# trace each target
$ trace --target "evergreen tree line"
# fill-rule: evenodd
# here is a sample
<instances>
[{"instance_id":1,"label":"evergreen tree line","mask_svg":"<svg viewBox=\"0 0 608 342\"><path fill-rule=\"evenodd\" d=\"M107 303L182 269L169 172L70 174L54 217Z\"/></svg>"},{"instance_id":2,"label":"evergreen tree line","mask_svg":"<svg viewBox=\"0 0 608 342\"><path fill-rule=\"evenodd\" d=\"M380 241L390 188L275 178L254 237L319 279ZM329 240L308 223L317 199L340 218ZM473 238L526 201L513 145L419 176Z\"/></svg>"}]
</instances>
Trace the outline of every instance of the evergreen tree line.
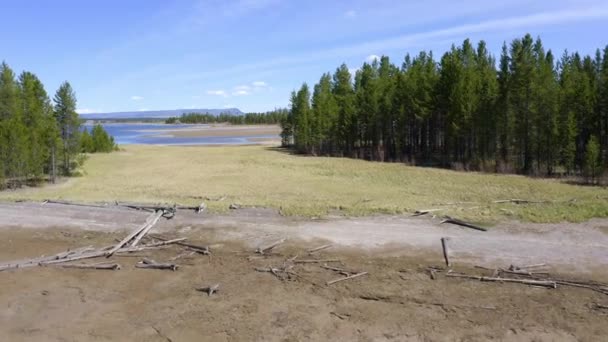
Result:
<instances>
[{"instance_id":1,"label":"evergreen tree line","mask_svg":"<svg viewBox=\"0 0 608 342\"><path fill-rule=\"evenodd\" d=\"M165 122L169 124L181 123L194 124L223 123L228 123L236 125L268 124L279 124L288 116L288 109L277 109L272 111L260 113L247 113L243 115L237 115L229 113L220 113L219 115L215 115L208 113L187 113L183 114L179 117L174 117L168 118Z\"/></svg>"},{"instance_id":2,"label":"evergreen tree line","mask_svg":"<svg viewBox=\"0 0 608 342\"><path fill-rule=\"evenodd\" d=\"M17 186L30 181L36 182L48 178L54 181L55 177L59 175L70 176L82 160L79 155L82 150L81 130L81 120L76 112L76 96L70 84L66 81L60 86L51 101L42 83L35 74L25 71L17 77L11 68L4 62L0 66L0 189L6 186Z\"/></svg>"},{"instance_id":3,"label":"evergreen tree line","mask_svg":"<svg viewBox=\"0 0 608 342\"><path fill-rule=\"evenodd\" d=\"M474 170L531 174L546 174L585 172L596 178L608 162L608 47L591 57L565 51L559 59L544 48L540 38L534 40L529 34L504 46L498 62L488 51L485 42L481 40L475 48L467 38L461 46L453 46L437 62L431 52L422 51L415 58L407 54L400 66L393 65L386 56L371 63L366 63L352 76L345 64L341 65L334 74L324 73L311 90L306 83L297 91L292 92L290 113L283 123L283 144L292 146L301 153L347 157Z\"/></svg>"},{"instance_id":4,"label":"evergreen tree line","mask_svg":"<svg viewBox=\"0 0 608 342\"><path fill-rule=\"evenodd\" d=\"M101 124L95 124L91 130L90 134L86 128L82 131L81 140L81 153L93 153L102 152L106 153L111 152L117 148L113 137L107 133Z\"/></svg>"}]
</instances>

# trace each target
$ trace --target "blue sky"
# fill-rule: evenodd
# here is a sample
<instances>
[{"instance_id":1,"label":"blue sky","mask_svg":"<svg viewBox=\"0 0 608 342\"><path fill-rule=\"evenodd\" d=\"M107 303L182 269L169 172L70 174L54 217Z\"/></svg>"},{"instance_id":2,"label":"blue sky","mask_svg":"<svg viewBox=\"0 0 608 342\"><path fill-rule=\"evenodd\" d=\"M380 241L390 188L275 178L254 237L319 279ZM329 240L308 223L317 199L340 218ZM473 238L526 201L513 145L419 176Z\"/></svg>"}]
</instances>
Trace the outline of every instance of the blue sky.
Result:
<instances>
[{"instance_id":1,"label":"blue sky","mask_svg":"<svg viewBox=\"0 0 608 342\"><path fill-rule=\"evenodd\" d=\"M407 52L414 54L421 50L433 50L437 58L453 43L459 44L463 39L486 40L491 51L498 55L502 44L529 32L542 38L545 45L560 55L564 49L591 54L608 44L608 0L500 1L470 0L453 1L443 0L408 1L318 0L302 1L276 0L180 0L115 0L93 1L71 0L37 1L1 0L0 55L17 73L27 69L42 78L51 96L63 80L68 80L77 92L79 113L187 108L212 108L237 107L244 111L263 111L287 105L290 92L304 82L315 83L323 72L332 71L344 61L353 70L375 55L387 55L398 65Z\"/></svg>"}]
</instances>

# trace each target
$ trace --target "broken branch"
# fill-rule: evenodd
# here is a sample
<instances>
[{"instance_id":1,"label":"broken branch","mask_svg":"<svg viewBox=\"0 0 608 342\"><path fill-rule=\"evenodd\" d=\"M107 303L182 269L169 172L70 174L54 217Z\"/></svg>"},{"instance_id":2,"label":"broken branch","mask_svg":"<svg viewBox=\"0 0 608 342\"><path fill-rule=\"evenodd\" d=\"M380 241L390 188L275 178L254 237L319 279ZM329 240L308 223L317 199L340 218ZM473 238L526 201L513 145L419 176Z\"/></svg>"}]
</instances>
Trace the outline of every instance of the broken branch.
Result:
<instances>
[{"instance_id":1,"label":"broken branch","mask_svg":"<svg viewBox=\"0 0 608 342\"><path fill-rule=\"evenodd\" d=\"M368 274L368 272L361 272L359 273L338 279L333 280L326 283L328 286L334 284L338 282L355 278Z\"/></svg>"},{"instance_id":2,"label":"broken branch","mask_svg":"<svg viewBox=\"0 0 608 342\"><path fill-rule=\"evenodd\" d=\"M445 219L439 224L448 223L449 223L466 227L481 231L487 231L487 229L461 220L455 219L449 216L444 216Z\"/></svg>"}]
</instances>

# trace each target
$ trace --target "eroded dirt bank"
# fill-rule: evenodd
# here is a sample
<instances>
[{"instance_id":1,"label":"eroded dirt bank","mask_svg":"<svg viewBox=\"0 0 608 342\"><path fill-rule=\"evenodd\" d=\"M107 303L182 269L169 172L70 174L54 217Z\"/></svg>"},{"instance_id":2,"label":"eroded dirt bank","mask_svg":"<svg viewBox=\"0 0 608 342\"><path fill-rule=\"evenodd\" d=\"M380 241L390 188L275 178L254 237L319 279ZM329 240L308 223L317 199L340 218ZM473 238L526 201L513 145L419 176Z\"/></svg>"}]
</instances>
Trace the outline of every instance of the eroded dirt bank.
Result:
<instances>
[{"instance_id":1,"label":"eroded dirt bank","mask_svg":"<svg viewBox=\"0 0 608 342\"><path fill-rule=\"evenodd\" d=\"M608 220L593 220L585 223L535 224L508 222L490 228L488 232L481 232L447 224L440 225L441 220L425 216L415 218L402 216L378 216L359 218L347 218L336 217L318 220L310 220L279 216L273 210L257 209L240 209L225 215L211 215L182 211L172 220L163 220L153 229L157 231L192 230L208 230L221 229L221 237L253 246L271 238L294 238L304 240L320 239L348 247L359 247L367 250L380 248L395 255L416 255L420 253L440 251L440 237L451 237L450 245L454 256L462 262L493 266L497 266L512 263L526 264L543 262L563 267L571 271L586 272L603 267L608 269ZM146 220L147 213L121 208L97 208L34 203L0 203L0 227L14 227L44 229L58 227L75 228L95 231L110 232L133 229Z\"/></svg>"},{"instance_id":2,"label":"eroded dirt bank","mask_svg":"<svg viewBox=\"0 0 608 342\"><path fill-rule=\"evenodd\" d=\"M578 225L526 225L512 224L496 227L485 233L444 225L428 218L380 217L347 220L336 218L319 221L307 221L281 217L263 210L239 210L227 216L210 216L181 212L173 219L160 221L153 231L169 237L185 236L193 243L212 245L213 256L192 255L176 259L181 269L174 271L136 269L134 265L145 256L163 262L183 253L183 248L175 246L110 259L123 267L117 271L86 270L38 267L0 272L0 340L5 341L345 341L485 341L491 339L510 341L601 341L608 333L608 310L597 307L608 304L608 296L585 289L566 287L551 289L448 278L441 272L431 281L427 267L442 264L439 236L452 236L455 271L485 274L471 264L506 266L528 260L549 263L551 272L563 276L607 282L605 240L605 222L599 221ZM0 207L0 261L48 255L86 245L106 246L125 236L124 232L140 225L149 214L124 209L86 208L20 203ZM279 266L296 254L301 259L340 259L334 266L370 274L327 286L326 282L341 276L316 264L298 264L292 269L298 276L282 281L270 273L256 272L255 267ZM252 258L254 247L282 237L290 238L269 256ZM220 283L220 293L210 297L194 288ZM328 241L337 245L309 257L305 251ZM594 263L588 264L585 249L595 256ZM563 255L553 251L557 247Z\"/></svg>"}]
</instances>

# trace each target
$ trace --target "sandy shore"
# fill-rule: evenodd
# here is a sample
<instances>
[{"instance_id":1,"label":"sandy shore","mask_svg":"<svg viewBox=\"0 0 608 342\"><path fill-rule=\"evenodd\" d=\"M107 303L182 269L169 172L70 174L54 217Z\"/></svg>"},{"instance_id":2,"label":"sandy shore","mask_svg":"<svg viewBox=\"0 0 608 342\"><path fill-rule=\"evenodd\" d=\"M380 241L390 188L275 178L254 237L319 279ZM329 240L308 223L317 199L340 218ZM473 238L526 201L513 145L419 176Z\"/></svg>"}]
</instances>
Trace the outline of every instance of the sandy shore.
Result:
<instances>
[{"instance_id":1,"label":"sandy shore","mask_svg":"<svg viewBox=\"0 0 608 342\"><path fill-rule=\"evenodd\" d=\"M181 128L177 128L173 130L162 130L163 135L170 135L176 137L234 137L267 136L276 135L277 139L282 129L277 125L243 125L239 126L227 125L192 125L192 127ZM149 132L155 132L153 129Z\"/></svg>"}]
</instances>

